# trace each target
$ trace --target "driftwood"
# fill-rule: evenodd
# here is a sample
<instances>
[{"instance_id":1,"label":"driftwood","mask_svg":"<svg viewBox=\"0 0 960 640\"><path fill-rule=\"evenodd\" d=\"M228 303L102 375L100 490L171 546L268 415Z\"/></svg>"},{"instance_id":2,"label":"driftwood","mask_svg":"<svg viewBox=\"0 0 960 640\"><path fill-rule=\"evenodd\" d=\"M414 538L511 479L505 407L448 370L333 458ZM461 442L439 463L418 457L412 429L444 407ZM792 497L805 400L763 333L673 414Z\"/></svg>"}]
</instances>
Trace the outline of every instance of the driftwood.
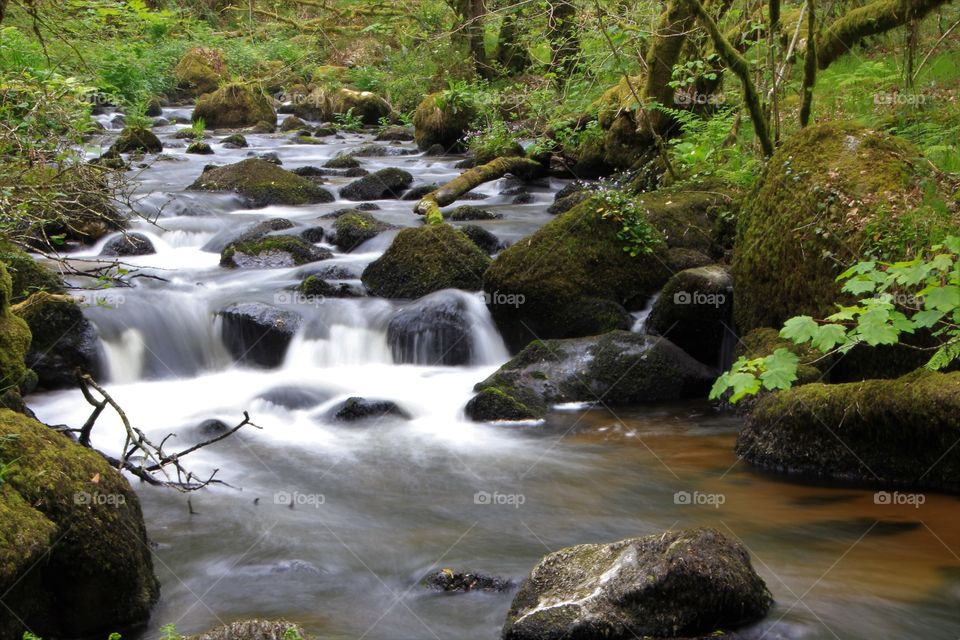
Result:
<instances>
[{"instance_id":1,"label":"driftwood","mask_svg":"<svg viewBox=\"0 0 960 640\"><path fill-rule=\"evenodd\" d=\"M77 379L85 400L95 408L81 429L65 429L65 431L77 434L79 444L91 449L90 436L96 421L108 406L118 413L126 433L126 438L121 458L116 458L97 450L114 468L128 472L150 485L170 487L182 492L196 491L212 484L227 484L214 478L220 469L215 469L207 478L200 478L183 466L181 459L191 453L229 437L245 426L260 427L252 423L247 412L243 413L244 419L235 426L221 434L173 453L166 451L164 447L173 434L169 434L158 444L153 442L139 429L132 426L124 411L108 393L88 374L78 372ZM100 395L99 399L94 396L91 389Z\"/></svg>"},{"instance_id":2,"label":"driftwood","mask_svg":"<svg viewBox=\"0 0 960 640\"><path fill-rule=\"evenodd\" d=\"M523 179L530 179L544 173L544 167L536 161L522 157L502 157L468 170L438 189L424 196L414 208L415 213L426 216L428 223L442 222L443 219L439 209L454 202L465 193L484 183L494 180L511 173Z\"/></svg>"}]
</instances>

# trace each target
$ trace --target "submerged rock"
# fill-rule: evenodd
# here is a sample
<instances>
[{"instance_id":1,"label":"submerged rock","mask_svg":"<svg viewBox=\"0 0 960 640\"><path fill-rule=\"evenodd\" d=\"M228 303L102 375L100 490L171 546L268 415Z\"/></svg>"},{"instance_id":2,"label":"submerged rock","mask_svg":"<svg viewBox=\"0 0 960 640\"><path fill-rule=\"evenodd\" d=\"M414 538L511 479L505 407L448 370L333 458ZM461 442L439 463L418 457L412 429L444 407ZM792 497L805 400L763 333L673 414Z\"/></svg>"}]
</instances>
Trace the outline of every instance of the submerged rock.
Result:
<instances>
[{"instance_id":1,"label":"submerged rock","mask_svg":"<svg viewBox=\"0 0 960 640\"><path fill-rule=\"evenodd\" d=\"M134 233L121 234L107 241L101 252L101 256L137 256L155 254L154 246L148 237L142 234Z\"/></svg>"},{"instance_id":2,"label":"submerged rock","mask_svg":"<svg viewBox=\"0 0 960 640\"><path fill-rule=\"evenodd\" d=\"M335 421L352 422L391 416L404 419L411 417L395 403L388 400L369 399L360 397L350 397L330 412Z\"/></svg>"},{"instance_id":3,"label":"submerged rock","mask_svg":"<svg viewBox=\"0 0 960 640\"><path fill-rule=\"evenodd\" d=\"M387 340L393 355L394 362L435 366L440 365L454 366L470 364L474 355L474 347L471 335L471 325L465 302L456 292L438 291L413 302L398 309L389 321L387 332Z\"/></svg>"},{"instance_id":4,"label":"submerged rock","mask_svg":"<svg viewBox=\"0 0 960 640\"><path fill-rule=\"evenodd\" d=\"M233 304L218 313L222 319L222 335L225 346L237 361L269 368L279 366L283 361L287 349L302 321L301 316L295 312L279 309L263 302Z\"/></svg>"},{"instance_id":5,"label":"submerged rock","mask_svg":"<svg viewBox=\"0 0 960 640\"><path fill-rule=\"evenodd\" d=\"M630 640L642 637L673 638L705 635L735 629L765 616L772 603L772 597L764 582L752 567L747 549L713 529L695 528L624 540L608 544L585 544L563 549L545 556L522 584L509 610L502 634L503 640Z\"/></svg>"},{"instance_id":6,"label":"submerged rock","mask_svg":"<svg viewBox=\"0 0 960 640\"><path fill-rule=\"evenodd\" d=\"M3 443L3 459L9 463L0 492L0 588L4 606L0 608L0 626L6 638L19 638L28 630L44 637L102 637L111 630L122 629L146 623L159 593L138 496L120 473L95 451L76 444L68 437L28 417L6 410L0 410L0 439Z\"/></svg>"},{"instance_id":7,"label":"submerged rock","mask_svg":"<svg viewBox=\"0 0 960 640\"><path fill-rule=\"evenodd\" d=\"M255 619L235 622L221 626L201 634L191 636L186 640L313 640L313 636L309 635L300 626L284 621L275 621Z\"/></svg>"},{"instance_id":8,"label":"submerged rock","mask_svg":"<svg viewBox=\"0 0 960 640\"><path fill-rule=\"evenodd\" d=\"M342 188L339 193L345 200L358 201L385 199L399 199L413 180L413 176L408 172L395 168L386 168L360 178Z\"/></svg>"},{"instance_id":9,"label":"submerged rock","mask_svg":"<svg viewBox=\"0 0 960 640\"><path fill-rule=\"evenodd\" d=\"M304 386L284 386L271 389L257 396L258 399L292 410L306 409L319 405L331 398L331 393L323 390Z\"/></svg>"},{"instance_id":10,"label":"submerged rock","mask_svg":"<svg viewBox=\"0 0 960 640\"><path fill-rule=\"evenodd\" d=\"M423 582L425 586L431 589L447 592L464 592L477 591L500 592L507 591L515 587L514 583L507 579L468 572L456 572L451 569L443 569L427 576Z\"/></svg>"},{"instance_id":11,"label":"submerged rock","mask_svg":"<svg viewBox=\"0 0 960 640\"><path fill-rule=\"evenodd\" d=\"M960 451L954 446L960 436L960 372L941 373L922 370L894 380L871 380L842 384L809 384L769 395L759 399L737 441L736 452L743 460L767 470L813 478L827 478L881 486L898 486L960 491Z\"/></svg>"},{"instance_id":12,"label":"submerged rock","mask_svg":"<svg viewBox=\"0 0 960 640\"><path fill-rule=\"evenodd\" d=\"M602 402L608 406L668 401L705 396L715 377L715 372L692 358L667 339L621 331L615 331L600 336L572 339L534 341L487 379L477 384L475 389L478 393L466 406L467 417L479 421L536 419L543 417L551 404L570 402Z\"/></svg>"},{"instance_id":13,"label":"submerged rock","mask_svg":"<svg viewBox=\"0 0 960 640\"><path fill-rule=\"evenodd\" d=\"M462 231L446 224L402 229L382 256L367 266L362 275L363 283L373 295L390 298L417 298L442 289L452 288L475 291L481 287L483 274L489 264L489 259Z\"/></svg>"},{"instance_id":14,"label":"submerged rock","mask_svg":"<svg viewBox=\"0 0 960 640\"><path fill-rule=\"evenodd\" d=\"M327 203L334 201L334 196L311 180L299 176L262 159L256 158L221 167L215 167L205 170L189 188L193 190L214 191L232 191L242 195L248 207L264 207L277 204L292 205Z\"/></svg>"},{"instance_id":15,"label":"submerged rock","mask_svg":"<svg viewBox=\"0 0 960 640\"><path fill-rule=\"evenodd\" d=\"M69 296L38 292L11 308L13 313L24 320L30 328L32 338L26 360L27 365L37 373L39 386L49 389L73 387L77 385L75 371L78 369L97 378L100 374L98 347L99 337L95 328L84 315L79 305Z\"/></svg>"},{"instance_id":16,"label":"submerged rock","mask_svg":"<svg viewBox=\"0 0 960 640\"><path fill-rule=\"evenodd\" d=\"M296 236L281 236L273 235L250 241L231 243L221 253L220 265L229 268L276 268L302 265L331 258L333 254L329 250L318 247Z\"/></svg>"}]
</instances>

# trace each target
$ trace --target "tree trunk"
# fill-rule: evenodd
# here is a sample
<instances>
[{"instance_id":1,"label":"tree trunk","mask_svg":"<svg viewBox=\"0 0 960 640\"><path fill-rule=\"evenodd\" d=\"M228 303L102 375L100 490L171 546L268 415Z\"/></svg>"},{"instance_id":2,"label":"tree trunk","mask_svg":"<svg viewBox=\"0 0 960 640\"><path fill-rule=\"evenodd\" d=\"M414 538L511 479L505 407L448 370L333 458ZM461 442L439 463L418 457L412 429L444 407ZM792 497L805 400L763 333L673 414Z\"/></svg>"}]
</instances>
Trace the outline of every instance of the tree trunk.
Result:
<instances>
[{"instance_id":1,"label":"tree trunk","mask_svg":"<svg viewBox=\"0 0 960 640\"><path fill-rule=\"evenodd\" d=\"M484 0L448 0L448 3L461 20L461 25L458 32L467 46L474 61L477 72L481 75L487 75L489 70L487 62L484 39L484 25L485 7Z\"/></svg>"},{"instance_id":2,"label":"tree trunk","mask_svg":"<svg viewBox=\"0 0 960 640\"><path fill-rule=\"evenodd\" d=\"M520 15L520 9L513 8L507 11L502 20L498 38L497 53L497 61L508 73L520 73L527 69L531 62L529 54L525 47L519 41L523 33L518 19Z\"/></svg>"},{"instance_id":3,"label":"tree trunk","mask_svg":"<svg viewBox=\"0 0 960 640\"><path fill-rule=\"evenodd\" d=\"M5 12L7 4L7 0L0 0L0 23L1 25L5 16Z\"/></svg>"},{"instance_id":4,"label":"tree trunk","mask_svg":"<svg viewBox=\"0 0 960 640\"><path fill-rule=\"evenodd\" d=\"M813 92L816 80L817 66L816 33L814 0L807 0L808 16L807 48L804 63L804 78L802 88L802 100L800 114L800 127L806 127L809 123L812 107Z\"/></svg>"},{"instance_id":5,"label":"tree trunk","mask_svg":"<svg viewBox=\"0 0 960 640\"><path fill-rule=\"evenodd\" d=\"M486 164L475 167L466 171L438 189L424 196L414 208L415 214L427 216L427 223L442 222L443 218L440 213L439 208L453 203L465 193L482 184L499 178L508 173L512 173L523 179L531 178L544 174L544 167L539 162L523 157L500 157Z\"/></svg>"},{"instance_id":6,"label":"tree trunk","mask_svg":"<svg viewBox=\"0 0 960 640\"><path fill-rule=\"evenodd\" d=\"M568 78L576 68L580 50L577 23L577 6L573 0L555 0L549 3L549 14L547 32L547 38L550 44L552 53L551 60L551 68L560 78Z\"/></svg>"}]
</instances>

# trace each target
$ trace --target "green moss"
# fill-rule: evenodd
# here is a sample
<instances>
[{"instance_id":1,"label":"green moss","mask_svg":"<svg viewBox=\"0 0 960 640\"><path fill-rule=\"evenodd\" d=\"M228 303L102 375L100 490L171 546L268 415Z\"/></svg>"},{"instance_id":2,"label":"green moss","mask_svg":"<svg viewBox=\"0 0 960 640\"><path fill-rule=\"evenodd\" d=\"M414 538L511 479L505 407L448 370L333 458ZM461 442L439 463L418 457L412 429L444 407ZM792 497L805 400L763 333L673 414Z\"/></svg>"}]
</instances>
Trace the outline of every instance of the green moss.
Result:
<instances>
[{"instance_id":1,"label":"green moss","mask_svg":"<svg viewBox=\"0 0 960 640\"><path fill-rule=\"evenodd\" d=\"M12 288L11 279L4 265L0 262L0 390L5 390L12 387L18 387L26 377L27 369L24 361L31 342L31 334L29 328L25 322L12 314L9 303L12 297Z\"/></svg>"},{"instance_id":2,"label":"green moss","mask_svg":"<svg viewBox=\"0 0 960 640\"><path fill-rule=\"evenodd\" d=\"M35 260L32 256L11 243L5 242L0 242L0 262L4 263L12 282L12 295L11 302L15 303L21 301L35 291L47 291L53 293L62 293L65 285L59 275Z\"/></svg>"},{"instance_id":3,"label":"green moss","mask_svg":"<svg viewBox=\"0 0 960 640\"><path fill-rule=\"evenodd\" d=\"M346 169L357 168L361 166L360 162L354 157L348 154L334 157L324 163L323 167L337 169Z\"/></svg>"},{"instance_id":4,"label":"green moss","mask_svg":"<svg viewBox=\"0 0 960 640\"><path fill-rule=\"evenodd\" d=\"M400 231L387 251L364 270L362 277L363 282L373 295L391 298L417 298L440 289L453 288L474 291L481 289L483 275L491 260L461 231L447 224L438 224L415 228L407 228Z\"/></svg>"},{"instance_id":5,"label":"green moss","mask_svg":"<svg viewBox=\"0 0 960 640\"><path fill-rule=\"evenodd\" d=\"M220 266L231 268L238 266L238 254L260 259L267 265L270 261L270 257L279 254L287 254L294 265L300 265L329 258L333 255L327 250L318 248L300 238L293 236L268 236L261 238L229 244L221 253Z\"/></svg>"},{"instance_id":6,"label":"green moss","mask_svg":"<svg viewBox=\"0 0 960 640\"><path fill-rule=\"evenodd\" d=\"M482 165L492 161L500 157L524 157L525 153L523 147L517 142L513 140L509 140L497 145L485 145L483 148L474 150L474 160L477 165Z\"/></svg>"},{"instance_id":7,"label":"green moss","mask_svg":"<svg viewBox=\"0 0 960 640\"><path fill-rule=\"evenodd\" d=\"M958 216L937 205L939 187L927 174L915 148L905 141L846 122L810 126L787 140L771 158L758 187L739 218L733 265L736 288L734 294L736 323L742 332L765 326L779 326L787 319L800 313L820 317L832 311L834 303L842 301L835 278L843 269L864 258L900 259L960 228Z\"/></svg>"},{"instance_id":8,"label":"green moss","mask_svg":"<svg viewBox=\"0 0 960 640\"><path fill-rule=\"evenodd\" d=\"M433 145L438 144L451 151L462 149L462 138L476 114L475 108L468 105L457 105L457 109L450 104L445 103L440 93L434 93L426 97L418 106L414 114L415 140L419 148L426 149ZM445 105L442 110L440 104Z\"/></svg>"},{"instance_id":9,"label":"green moss","mask_svg":"<svg viewBox=\"0 0 960 640\"><path fill-rule=\"evenodd\" d=\"M143 126L129 126L124 128L118 138L111 147L111 151L118 153L127 153L140 151L144 152L155 153L162 151L163 147L159 139L152 131Z\"/></svg>"},{"instance_id":10,"label":"green moss","mask_svg":"<svg viewBox=\"0 0 960 640\"><path fill-rule=\"evenodd\" d=\"M232 83L223 86L211 93L204 95L198 99L192 115L194 122L202 118L208 128L236 128L252 126L262 121L275 123L277 116L269 97L250 86L240 83Z\"/></svg>"},{"instance_id":11,"label":"green moss","mask_svg":"<svg viewBox=\"0 0 960 640\"><path fill-rule=\"evenodd\" d=\"M334 223L335 236L334 244L345 251L351 251L364 242L373 238L383 231L392 228L392 226L379 220L367 212L355 211L338 216Z\"/></svg>"},{"instance_id":12,"label":"green moss","mask_svg":"<svg viewBox=\"0 0 960 640\"><path fill-rule=\"evenodd\" d=\"M205 48L195 48L186 52L179 62L174 70L174 76L177 81L179 90L184 94L195 97L207 93L215 91L222 79L226 78L226 67L224 55L220 50Z\"/></svg>"},{"instance_id":13,"label":"green moss","mask_svg":"<svg viewBox=\"0 0 960 640\"><path fill-rule=\"evenodd\" d=\"M539 419L545 415L547 408L543 402L535 402L537 398L527 398L532 403L526 404L511 390L504 390L494 386L482 388L477 395L469 401L466 410L468 416L476 421L517 420Z\"/></svg>"},{"instance_id":14,"label":"green moss","mask_svg":"<svg viewBox=\"0 0 960 640\"><path fill-rule=\"evenodd\" d=\"M328 87L322 86L315 89L295 106L295 115L301 118L317 121L333 121L337 116L349 113L358 118L366 125L376 125L383 118L391 117L392 108L386 100L368 91L358 91L346 88L332 89Z\"/></svg>"},{"instance_id":15,"label":"green moss","mask_svg":"<svg viewBox=\"0 0 960 640\"><path fill-rule=\"evenodd\" d=\"M884 485L901 485L960 491L960 451L954 446L960 436L960 373L943 374L921 370L895 380L875 380L835 385L811 384L767 396L759 400L737 442L737 453L747 461L770 470Z\"/></svg>"},{"instance_id":16,"label":"green moss","mask_svg":"<svg viewBox=\"0 0 960 640\"><path fill-rule=\"evenodd\" d=\"M158 594L139 501L124 478L97 453L74 444L71 440L32 419L8 410L0 410L0 461L16 460L0 491L0 541L7 542L0 547L0 586L7 602L28 603L32 608L23 620L35 631L45 635L92 634L145 621ZM38 580L15 584L9 579L27 570L37 572ZM49 552L43 565L33 566L30 558L43 551ZM83 499L87 496L110 497L110 504Z\"/></svg>"},{"instance_id":17,"label":"green moss","mask_svg":"<svg viewBox=\"0 0 960 640\"><path fill-rule=\"evenodd\" d=\"M198 190L215 191L234 191L245 197L249 207L263 207L276 204L296 205L333 202L333 195L310 180L284 170L272 163L257 159L247 159L235 164L210 169L203 172L200 176L189 188Z\"/></svg>"}]
</instances>

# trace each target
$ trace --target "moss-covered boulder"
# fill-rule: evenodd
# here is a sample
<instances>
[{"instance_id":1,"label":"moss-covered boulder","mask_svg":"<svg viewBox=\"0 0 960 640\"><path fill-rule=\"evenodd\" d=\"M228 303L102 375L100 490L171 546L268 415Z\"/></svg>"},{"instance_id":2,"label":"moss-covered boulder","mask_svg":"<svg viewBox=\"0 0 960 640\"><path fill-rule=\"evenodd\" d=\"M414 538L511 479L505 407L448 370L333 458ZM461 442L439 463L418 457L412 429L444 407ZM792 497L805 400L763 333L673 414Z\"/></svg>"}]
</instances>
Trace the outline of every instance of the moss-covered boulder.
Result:
<instances>
[{"instance_id":1,"label":"moss-covered boulder","mask_svg":"<svg viewBox=\"0 0 960 640\"><path fill-rule=\"evenodd\" d=\"M176 80L178 91L183 95L190 97L196 97L216 90L221 82L226 78L227 70L224 53L219 50L208 48L195 48L186 52L174 69L174 76Z\"/></svg>"},{"instance_id":2,"label":"moss-covered boulder","mask_svg":"<svg viewBox=\"0 0 960 640\"><path fill-rule=\"evenodd\" d=\"M277 115L270 98L257 89L243 83L230 83L211 93L201 96L197 102L191 118L195 122L202 119L207 127L216 128L237 128L253 126L261 122L276 123Z\"/></svg>"},{"instance_id":3,"label":"moss-covered boulder","mask_svg":"<svg viewBox=\"0 0 960 640\"><path fill-rule=\"evenodd\" d=\"M715 377L714 371L695 360L667 339L621 331L613 331L600 336L572 339L534 341L487 379L475 385L478 395L467 404L467 416L476 421L541 418L552 404L571 402L594 402L602 400L606 405L639 404L705 396ZM506 415L497 415L500 410L507 411Z\"/></svg>"},{"instance_id":4,"label":"moss-covered boulder","mask_svg":"<svg viewBox=\"0 0 960 640\"><path fill-rule=\"evenodd\" d=\"M855 262L874 257L895 260L911 256L919 249L960 230L960 212L940 193L944 188L913 146L905 141L855 124L834 122L805 128L784 142L769 161L756 193L749 199L739 219L732 271L737 285L734 295L734 313L739 330L744 333L758 327L779 327L788 317L803 314L821 317L834 311L834 303L842 301L836 275Z\"/></svg>"},{"instance_id":5,"label":"moss-covered boulder","mask_svg":"<svg viewBox=\"0 0 960 640\"><path fill-rule=\"evenodd\" d=\"M368 212L354 211L337 217L334 224L335 236L332 243L345 252L351 251L360 245L376 236L381 232L395 227L376 218Z\"/></svg>"},{"instance_id":6,"label":"moss-covered boulder","mask_svg":"<svg viewBox=\"0 0 960 640\"><path fill-rule=\"evenodd\" d=\"M921 370L894 380L871 380L842 384L810 384L766 396L758 401L737 441L736 453L746 461L763 469L813 479L831 479L878 486L960 491L960 453L955 445L960 436L960 373L940 373Z\"/></svg>"},{"instance_id":7,"label":"moss-covered boulder","mask_svg":"<svg viewBox=\"0 0 960 640\"><path fill-rule=\"evenodd\" d=\"M358 118L366 125L376 125L383 118L388 118L392 113L392 108L387 101L373 93L366 91L358 91L346 88L331 89L327 87L318 87L296 105L294 112L297 117L314 121L328 122L332 121L339 115L344 115L348 113Z\"/></svg>"},{"instance_id":8,"label":"moss-covered boulder","mask_svg":"<svg viewBox=\"0 0 960 640\"><path fill-rule=\"evenodd\" d=\"M345 199L353 201L367 201L381 199L399 199L413 181L413 176L409 172L393 167L388 167L362 177L340 189L340 195Z\"/></svg>"},{"instance_id":9,"label":"moss-covered boulder","mask_svg":"<svg viewBox=\"0 0 960 640\"><path fill-rule=\"evenodd\" d=\"M483 275L491 260L457 228L444 224L402 229L385 253L366 268L362 275L362 282L373 295L390 298L417 298L442 289L453 288L471 291L480 290L483 279Z\"/></svg>"},{"instance_id":10,"label":"moss-covered boulder","mask_svg":"<svg viewBox=\"0 0 960 640\"><path fill-rule=\"evenodd\" d=\"M26 322L32 335L30 348L25 360L28 366L37 373L39 386L50 389L76 387L75 371L79 369L99 378L100 368L98 352L98 333L90 321L86 319L80 306L70 296L53 294L45 292L38 292L11 308L12 312Z\"/></svg>"},{"instance_id":11,"label":"moss-covered boulder","mask_svg":"<svg viewBox=\"0 0 960 640\"><path fill-rule=\"evenodd\" d=\"M459 227L464 234L486 254L491 255L500 250L504 245L497 236L485 228L478 225L464 225Z\"/></svg>"},{"instance_id":12,"label":"moss-covered boulder","mask_svg":"<svg viewBox=\"0 0 960 640\"><path fill-rule=\"evenodd\" d=\"M725 340L732 344L735 338L731 319L733 281L728 269L720 264L680 271L669 279L652 308L646 322L645 330L650 333L665 336L698 360L712 366L719 365Z\"/></svg>"},{"instance_id":13,"label":"moss-covered boulder","mask_svg":"<svg viewBox=\"0 0 960 640\"><path fill-rule=\"evenodd\" d=\"M200 155L213 155L214 151L210 144L200 141L194 141L188 145L185 151L187 154Z\"/></svg>"},{"instance_id":14,"label":"moss-covered boulder","mask_svg":"<svg viewBox=\"0 0 960 640\"><path fill-rule=\"evenodd\" d=\"M0 242L0 263L4 264L11 279L11 289L12 295L9 302L15 303L20 302L36 291L46 291L52 293L64 293L64 283L60 275L37 261L29 254L12 243Z\"/></svg>"},{"instance_id":15,"label":"moss-covered boulder","mask_svg":"<svg viewBox=\"0 0 960 640\"><path fill-rule=\"evenodd\" d=\"M753 569L748 551L743 545L709 527L669 531L644 537L631 538L608 544L584 544L559 550L544 557L522 584L510 607L502 634L503 640L555 640L561 638L573 640L625 640L646 637L698 637L735 629L764 617L774 601L763 580Z\"/></svg>"},{"instance_id":16,"label":"moss-covered boulder","mask_svg":"<svg viewBox=\"0 0 960 640\"><path fill-rule=\"evenodd\" d=\"M343 155L339 155L326 161L323 165L323 167L333 169L352 169L359 168L361 165L360 161L350 154L345 154Z\"/></svg>"},{"instance_id":17,"label":"moss-covered boulder","mask_svg":"<svg viewBox=\"0 0 960 640\"><path fill-rule=\"evenodd\" d=\"M290 205L329 203L335 199L333 194L319 186L313 181L285 170L273 163L254 158L222 167L207 168L188 189L208 191L231 191L242 195L248 207L262 207L279 204Z\"/></svg>"},{"instance_id":18,"label":"moss-covered boulder","mask_svg":"<svg viewBox=\"0 0 960 640\"><path fill-rule=\"evenodd\" d=\"M188 640L289 640L293 638L304 640L313 640L313 636L309 635L299 626L282 620L276 621L255 619L235 622L221 626L206 632L189 637Z\"/></svg>"},{"instance_id":19,"label":"moss-covered boulder","mask_svg":"<svg viewBox=\"0 0 960 640\"><path fill-rule=\"evenodd\" d=\"M0 262L0 389L12 388L18 388L25 382L28 371L25 360L31 341L31 333L26 323L20 318L11 312L10 304L12 296L12 285L10 276L5 266Z\"/></svg>"},{"instance_id":20,"label":"moss-covered boulder","mask_svg":"<svg viewBox=\"0 0 960 640\"><path fill-rule=\"evenodd\" d=\"M239 133L234 133L227 136L221 141L224 148L233 149L245 148L249 146L245 136Z\"/></svg>"},{"instance_id":21,"label":"moss-covered boulder","mask_svg":"<svg viewBox=\"0 0 960 640\"><path fill-rule=\"evenodd\" d=\"M148 128L144 126L132 125L124 128L112 146L110 150L115 153L128 153L135 152L158 153L163 150L163 145L157 136Z\"/></svg>"},{"instance_id":22,"label":"moss-covered boulder","mask_svg":"<svg viewBox=\"0 0 960 640\"><path fill-rule=\"evenodd\" d=\"M333 254L329 250L318 247L296 236L282 235L271 235L253 240L231 243L221 251L220 265L229 268L261 269L266 268L278 268L296 266L331 258Z\"/></svg>"},{"instance_id":23,"label":"moss-covered boulder","mask_svg":"<svg viewBox=\"0 0 960 640\"><path fill-rule=\"evenodd\" d=\"M309 130L309 125L297 116L289 116L283 120L280 126L280 132L288 132L305 130Z\"/></svg>"},{"instance_id":24,"label":"moss-covered boulder","mask_svg":"<svg viewBox=\"0 0 960 640\"><path fill-rule=\"evenodd\" d=\"M463 104L444 97L442 93L434 93L426 97L418 106L414 115L415 139L419 148L425 150L435 145L441 145L448 153L463 150L462 138L468 129L471 122L476 116L476 109L470 104Z\"/></svg>"},{"instance_id":25,"label":"moss-covered boulder","mask_svg":"<svg viewBox=\"0 0 960 640\"><path fill-rule=\"evenodd\" d=\"M650 296L658 291L673 273L689 266L687 252L692 251L700 256L720 253L715 234L716 217L729 208L729 200L720 194L701 192L682 193L658 192L639 196L648 221L660 238L652 252L631 257L618 235L622 226L611 218L603 217L601 201L590 199L560 215L529 237L514 244L499 254L485 277L484 288L491 300L490 309L508 345L516 350L535 338L559 338L595 335L609 330L629 328L633 320L627 311L642 308Z\"/></svg>"},{"instance_id":26,"label":"moss-covered boulder","mask_svg":"<svg viewBox=\"0 0 960 640\"><path fill-rule=\"evenodd\" d=\"M43 637L102 637L146 622L159 593L159 584L153 574L151 555L138 498L123 476L94 451L75 444L69 438L28 417L6 410L0 410L0 461L9 465L0 489L0 589L5 607L0 607L0 638L20 638L26 629Z\"/></svg>"}]
</instances>

